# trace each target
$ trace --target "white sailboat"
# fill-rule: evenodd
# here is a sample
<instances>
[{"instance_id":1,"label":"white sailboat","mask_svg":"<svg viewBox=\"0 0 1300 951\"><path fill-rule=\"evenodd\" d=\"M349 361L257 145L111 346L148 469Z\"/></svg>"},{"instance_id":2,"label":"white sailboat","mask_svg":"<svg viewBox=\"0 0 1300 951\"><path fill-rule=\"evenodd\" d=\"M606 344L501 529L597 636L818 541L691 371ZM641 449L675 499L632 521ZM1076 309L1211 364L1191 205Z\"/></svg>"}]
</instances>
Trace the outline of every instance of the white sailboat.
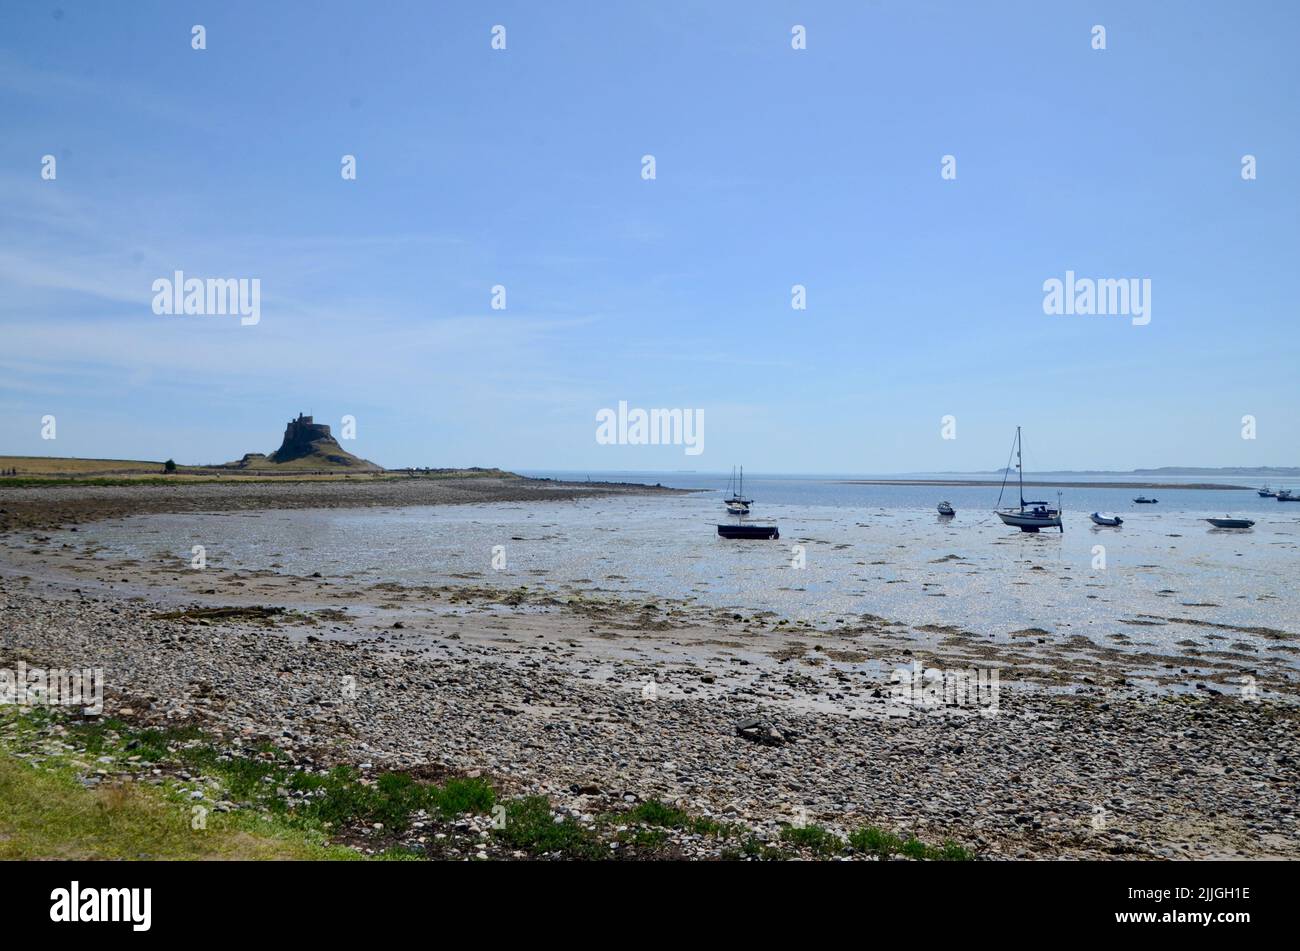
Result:
<instances>
[{"instance_id":1,"label":"white sailboat","mask_svg":"<svg viewBox=\"0 0 1300 951\"><path fill-rule=\"evenodd\" d=\"M1057 527L1063 534L1063 527L1060 508L1060 493L1058 493L1058 505L1054 508L1044 501L1028 501L1024 500L1021 431L1017 426L1017 433L1013 451L1018 475L1020 503L1018 507L997 508L995 514L1008 526L1016 527L1025 532L1036 532L1043 528ZM1000 506L1009 472L1004 469L1004 478L998 501Z\"/></svg>"},{"instance_id":2,"label":"white sailboat","mask_svg":"<svg viewBox=\"0 0 1300 951\"><path fill-rule=\"evenodd\" d=\"M724 501L728 514L740 516L748 515L753 501L743 498L743 465L740 469L739 479L737 480L736 471L734 467L729 487L730 494Z\"/></svg>"}]
</instances>

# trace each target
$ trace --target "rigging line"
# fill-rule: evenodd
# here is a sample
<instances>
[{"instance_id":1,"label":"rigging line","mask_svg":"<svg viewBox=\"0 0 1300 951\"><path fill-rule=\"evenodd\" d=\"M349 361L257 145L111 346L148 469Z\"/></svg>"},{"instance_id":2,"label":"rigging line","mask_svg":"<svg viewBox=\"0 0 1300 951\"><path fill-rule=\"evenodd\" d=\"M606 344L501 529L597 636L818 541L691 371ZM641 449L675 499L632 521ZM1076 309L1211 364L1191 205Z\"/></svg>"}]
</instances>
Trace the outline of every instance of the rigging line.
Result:
<instances>
[{"instance_id":1,"label":"rigging line","mask_svg":"<svg viewBox=\"0 0 1300 951\"><path fill-rule=\"evenodd\" d=\"M1011 458L1014 456L1016 448L1016 439L1013 438L1012 446L1009 455L1006 468L1004 466L1004 477L1000 491L997 504L1000 507L1009 473Z\"/></svg>"}]
</instances>

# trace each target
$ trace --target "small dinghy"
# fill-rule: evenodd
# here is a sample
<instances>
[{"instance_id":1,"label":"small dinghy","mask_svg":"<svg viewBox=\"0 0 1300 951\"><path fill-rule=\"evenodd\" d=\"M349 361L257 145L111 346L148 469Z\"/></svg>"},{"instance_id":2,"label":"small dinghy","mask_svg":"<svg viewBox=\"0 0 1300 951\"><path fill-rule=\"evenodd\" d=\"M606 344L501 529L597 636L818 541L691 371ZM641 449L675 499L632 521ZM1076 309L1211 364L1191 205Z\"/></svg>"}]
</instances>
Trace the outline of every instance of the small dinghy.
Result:
<instances>
[{"instance_id":1,"label":"small dinghy","mask_svg":"<svg viewBox=\"0 0 1300 951\"><path fill-rule=\"evenodd\" d=\"M1136 504L1154 504L1158 503L1158 499L1152 498L1147 498L1144 496L1140 496L1132 500Z\"/></svg>"},{"instance_id":2,"label":"small dinghy","mask_svg":"<svg viewBox=\"0 0 1300 951\"><path fill-rule=\"evenodd\" d=\"M718 524L716 533L723 538L734 539L779 539L778 527L774 525L766 526L747 524Z\"/></svg>"},{"instance_id":3,"label":"small dinghy","mask_svg":"<svg viewBox=\"0 0 1300 951\"><path fill-rule=\"evenodd\" d=\"M1234 518L1230 516L1226 516L1221 518L1207 518L1206 520L1216 528L1229 529L1247 529L1252 527L1256 523L1252 520L1241 518Z\"/></svg>"},{"instance_id":4,"label":"small dinghy","mask_svg":"<svg viewBox=\"0 0 1300 951\"><path fill-rule=\"evenodd\" d=\"M937 509L938 513L943 516L955 516L955 510L948 501L943 501L938 504Z\"/></svg>"},{"instance_id":5,"label":"small dinghy","mask_svg":"<svg viewBox=\"0 0 1300 951\"><path fill-rule=\"evenodd\" d=\"M1118 516L1105 517L1094 511L1090 517L1093 523L1100 526L1107 526L1116 527L1123 525L1123 519Z\"/></svg>"}]
</instances>

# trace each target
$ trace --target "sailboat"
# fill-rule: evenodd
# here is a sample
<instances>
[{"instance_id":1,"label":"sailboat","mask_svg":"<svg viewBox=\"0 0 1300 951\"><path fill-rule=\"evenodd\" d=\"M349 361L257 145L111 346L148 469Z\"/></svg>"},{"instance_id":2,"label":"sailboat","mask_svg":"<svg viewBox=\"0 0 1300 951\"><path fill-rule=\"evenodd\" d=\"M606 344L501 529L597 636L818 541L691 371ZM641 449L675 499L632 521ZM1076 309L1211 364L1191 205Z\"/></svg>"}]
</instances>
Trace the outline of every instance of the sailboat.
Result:
<instances>
[{"instance_id":1,"label":"sailboat","mask_svg":"<svg viewBox=\"0 0 1300 951\"><path fill-rule=\"evenodd\" d=\"M1024 532L1037 532L1043 528L1057 527L1063 534L1063 527L1060 509L1060 496L1058 492L1058 506L1054 508L1044 501L1026 501L1024 498L1021 429L1018 425L1013 452L1016 462L1016 469L1018 474L1020 503L1018 507L998 508L995 513L1006 525L1020 528ZM1009 473L1009 466L1004 472L1004 478L998 501L1000 506Z\"/></svg>"},{"instance_id":2,"label":"sailboat","mask_svg":"<svg viewBox=\"0 0 1300 951\"><path fill-rule=\"evenodd\" d=\"M748 515L753 500L743 498L743 465L740 469L738 481L734 466L729 486L730 495L724 501L728 514L741 516Z\"/></svg>"},{"instance_id":3,"label":"sailboat","mask_svg":"<svg viewBox=\"0 0 1300 951\"><path fill-rule=\"evenodd\" d=\"M733 469L733 481L729 487L730 495L725 501L728 514L737 516L735 524L717 524L717 534L721 537L731 539L780 539L778 527L774 525L760 525L746 522L745 518L748 514L753 501L743 497L743 467L741 467L738 480Z\"/></svg>"}]
</instances>

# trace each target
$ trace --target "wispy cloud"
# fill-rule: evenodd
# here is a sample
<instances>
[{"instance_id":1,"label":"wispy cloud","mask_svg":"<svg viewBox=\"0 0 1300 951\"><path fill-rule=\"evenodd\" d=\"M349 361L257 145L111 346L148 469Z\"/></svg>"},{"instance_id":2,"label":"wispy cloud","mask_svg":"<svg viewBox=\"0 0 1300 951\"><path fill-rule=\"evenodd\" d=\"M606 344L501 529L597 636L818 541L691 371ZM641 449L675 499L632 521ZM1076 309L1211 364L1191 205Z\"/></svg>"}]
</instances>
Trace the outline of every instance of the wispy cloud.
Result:
<instances>
[{"instance_id":1,"label":"wispy cloud","mask_svg":"<svg viewBox=\"0 0 1300 951\"><path fill-rule=\"evenodd\" d=\"M0 50L0 89L10 94L53 105L94 103L97 108L115 112L128 112L152 119L160 119L172 124L194 128L207 128L203 117L185 104L151 88L119 77L105 76L101 70L92 76L78 76L63 72L36 67L20 60L10 53Z\"/></svg>"}]
</instances>

